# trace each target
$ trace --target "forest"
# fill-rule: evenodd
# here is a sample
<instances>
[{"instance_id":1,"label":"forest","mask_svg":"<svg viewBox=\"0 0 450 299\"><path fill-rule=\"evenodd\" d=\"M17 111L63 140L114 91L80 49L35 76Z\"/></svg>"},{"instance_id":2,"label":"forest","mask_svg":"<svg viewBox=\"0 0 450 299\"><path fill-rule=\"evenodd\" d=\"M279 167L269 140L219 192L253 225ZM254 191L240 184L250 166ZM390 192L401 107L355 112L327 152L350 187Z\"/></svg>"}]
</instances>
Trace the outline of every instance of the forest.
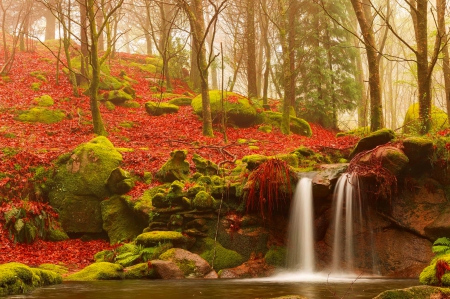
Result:
<instances>
[{"instance_id":1,"label":"forest","mask_svg":"<svg viewBox=\"0 0 450 299\"><path fill-rule=\"evenodd\" d=\"M327 269L331 256L334 203L338 177L347 173L358 176L367 196L368 213L374 213L373 234L386 232L378 242L363 248L379 248L379 275L401 278L420 277L421 284L450 286L450 238L450 228L444 220L450 195L448 171L450 144L450 76L449 41L450 7L445 0L161 0L0 0L0 296L28 292L36 287L69 281L124 279L223 278L267 277L285 266L289 254L288 219L296 186L303 174L311 176L314 202L313 224L307 224L316 234L311 242L318 260L315 269ZM414 202L413 190L425 191L426 206L403 206L404 197ZM374 274L367 260L359 261L356 246L353 273ZM407 245L391 246L408 252L390 252L383 241L403 240ZM354 261L344 260L339 267L347 269ZM189 254L189 268L179 260ZM40 277L28 281L24 272ZM169 260L178 270L164 268Z\"/></svg>"}]
</instances>

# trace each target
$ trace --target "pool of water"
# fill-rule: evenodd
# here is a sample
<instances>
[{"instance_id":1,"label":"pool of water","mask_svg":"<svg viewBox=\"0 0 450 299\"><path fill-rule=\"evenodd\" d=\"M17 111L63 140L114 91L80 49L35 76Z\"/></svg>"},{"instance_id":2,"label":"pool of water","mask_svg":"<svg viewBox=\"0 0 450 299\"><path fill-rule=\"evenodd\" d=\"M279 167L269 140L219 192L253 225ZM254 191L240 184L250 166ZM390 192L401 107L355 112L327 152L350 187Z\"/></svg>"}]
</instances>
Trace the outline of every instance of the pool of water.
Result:
<instances>
[{"instance_id":1,"label":"pool of water","mask_svg":"<svg viewBox=\"0 0 450 299\"><path fill-rule=\"evenodd\" d=\"M156 299L200 298L202 299L227 298L240 299L269 298L287 295L301 295L311 299L336 298L343 298L347 299L356 298L360 299L371 298L388 289L404 288L420 284L416 279L357 278L353 277L334 279L328 277L312 278L291 277L278 277L266 279L252 279L236 280L232 279L202 280L134 280L112 281L78 282L65 282L59 285L37 289L29 294L12 296L8 298L47 298L70 299L106 299L139 299L143 298Z\"/></svg>"}]
</instances>

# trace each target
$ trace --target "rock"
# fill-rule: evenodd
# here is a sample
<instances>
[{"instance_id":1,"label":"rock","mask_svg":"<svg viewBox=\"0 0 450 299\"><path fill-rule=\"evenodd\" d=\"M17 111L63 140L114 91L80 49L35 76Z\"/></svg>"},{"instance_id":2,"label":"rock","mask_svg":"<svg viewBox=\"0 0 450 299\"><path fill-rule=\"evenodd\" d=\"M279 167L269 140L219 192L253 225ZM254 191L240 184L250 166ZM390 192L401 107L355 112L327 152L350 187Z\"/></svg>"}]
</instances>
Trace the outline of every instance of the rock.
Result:
<instances>
[{"instance_id":1,"label":"rock","mask_svg":"<svg viewBox=\"0 0 450 299\"><path fill-rule=\"evenodd\" d=\"M403 133L409 134L410 133L419 133L420 131L421 123L419 113L419 103L414 103L407 110L403 124ZM449 128L448 117L446 112L440 109L433 105L431 106L430 117L431 117L430 132L428 133L435 133L438 131L443 130Z\"/></svg>"},{"instance_id":2,"label":"rock","mask_svg":"<svg viewBox=\"0 0 450 299\"><path fill-rule=\"evenodd\" d=\"M202 157L197 154L194 154L192 159L195 165L197 172L198 172L205 175L214 175L218 173L218 168L217 164L213 163L213 162Z\"/></svg>"},{"instance_id":3,"label":"rock","mask_svg":"<svg viewBox=\"0 0 450 299\"><path fill-rule=\"evenodd\" d=\"M449 289L445 288L426 286L416 286L408 288L402 289L388 290L383 292L373 299L392 299L396 298L407 299L444 299L448 298L448 293Z\"/></svg>"},{"instance_id":4,"label":"rock","mask_svg":"<svg viewBox=\"0 0 450 299\"><path fill-rule=\"evenodd\" d=\"M162 260L171 261L175 263L181 269L183 273L186 278L202 278L207 275L213 270L207 261L206 261L198 255L182 249L177 248L173 248L168 250L159 257Z\"/></svg>"},{"instance_id":5,"label":"rock","mask_svg":"<svg viewBox=\"0 0 450 299\"><path fill-rule=\"evenodd\" d=\"M178 230L182 228L184 219L182 215L176 214L174 214L170 216L168 226L169 230Z\"/></svg>"},{"instance_id":6,"label":"rock","mask_svg":"<svg viewBox=\"0 0 450 299\"><path fill-rule=\"evenodd\" d=\"M214 242L214 240L210 238L203 238L197 240L192 250L200 255L204 259L217 271L227 268L232 268L242 264L244 262L244 258L240 254L233 250L224 248L219 242Z\"/></svg>"},{"instance_id":7,"label":"rock","mask_svg":"<svg viewBox=\"0 0 450 299\"><path fill-rule=\"evenodd\" d=\"M47 234L45 238L45 240L56 242L59 241L64 241L69 239L67 233L61 230L59 230L50 229Z\"/></svg>"},{"instance_id":8,"label":"rock","mask_svg":"<svg viewBox=\"0 0 450 299\"><path fill-rule=\"evenodd\" d=\"M215 205L215 200L211 195L204 191L199 191L195 197L192 202L192 207L199 210L207 210L214 209Z\"/></svg>"},{"instance_id":9,"label":"rock","mask_svg":"<svg viewBox=\"0 0 450 299\"><path fill-rule=\"evenodd\" d=\"M257 114L255 109L249 101L248 99L238 94L231 92L224 92L224 101L227 119L227 123L239 127L248 127L254 124L257 119ZM221 91L219 90L211 90L209 93L212 119L216 122L220 122L222 118ZM200 93L192 101L191 105L196 115L202 118L202 97Z\"/></svg>"},{"instance_id":10,"label":"rock","mask_svg":"<svg viewBox=\"0 0 450 299\"><path fill-rule=\"evenodd\" d=\"M80 271L70 275L65 278L65 280L70 281L81 281L104 280L115 280L123 278L123 267L120 265L107 262L100 262L89 265Z\"/></svg>"},{"instance_id":11,"label":"rock","mask_svg":"<svg viewBox=\"0 0 450 299\"><path fill-rule=\"evenodd\" d=\"M437 266L438 262L443 264L443 265L447 264L447 267L450 262L450 254L445 254L438 257L439 258L434 258L430 263L420 274L419 279L420 283L428 285L441 286L450 286L450 274L444 267L442 275L441 281L438 280L437 275Z\"/></svg>"},{"instance_id":12,"label":"rock","mask_svg":"<svg viewBox=\"0 0 450 299\"><path fill-rule=\"evenodd\" d=\"M22 111L17 115L16 119L23 122L35 122L49 124L53 124L61 121L65 118L66 114L62 111L58 109L50 109L43 107L35 107L28 110Z\"/></svg>"},{"instance_id":13,"label":"rock","mask_svg":"<svg viewBox=\"0 0 450 299\"><path fill-rule=\"evenodd\" d=\"M103 99L111 102L115 105L119 105L123 104L128 101L131 101L135 98L130 94L121 89L117 90L112 90L108 92L106 92L102 95Z\"/></svg>"},{"instance_id":14,"label":"rock","mask_svg":"<svg viewBox=\"0 0 450 299\"><path fill-rule=\"evenodd\" d=\"M324 198L328 196L333 193L334 187L337 181L342 174L346 171L348 167L348 163L340 163L338 164L324 164L320 165L317 172L312 179L312 183L313 193L315 198Z\"/></svg>"},{"instance_id":15,"label":"rock","mask_svg":"<svg viewBox=\"0 0 450 299\"><path fill-rule=\"evenodd\" d=\"M170 153L171 158L159 169L155 176L163 182L172 182L176 180L182 181L187 179L189 173L190 167L189 163L185 161L187 154L187 150L175 150Z\"/></svg>"},{"instance_id":16,"label":"rock","mask_svg":"<svg viewBox=\"0 0 450 299\"><path fill-rule=\"evenodd\" d=\"M170 261L156 260L152 260L151 263L155 271L157 277L163 279L184 279L185 277L182 271L174 262Z\"/></svg>"},{"instance_id":17,"label":"rock","mask_svg":"<svg viewBox=\"0 0 450 299\"><path fill-rule=\"evenodd\" d=\"M99 233L103 231L101 208L98 198L91 196L77 196L67 194L58 206L59 214L59 220L65 232L72 233Z\"/></svg>"},{"instance_id":18,"label":"rock","mask_svg":"<svg viewBox=\"0 0 450 299\"><path fill-rule=\"evenodd\" d=\"M179 106L163 102L152 102L150 101L145 103L145 108L147 113L153 116L160 116L166 114L168 114L177 113L179 109Z\"/></svg>"},{"instance_id":19,"label":"rock","mask_svg":"<svg viewBox=\"0 0 450 299\"><path fill-rule=\"evenodd\" d=\"M450 217L446 195L440 184L430 178L422 178L421 181L412 182L411 191L406 188L397 196L393 196L391 200L391 207L386 211L391 217L397 221L397 224L426 238L434 239L445 235L436 235L437 233L450 231L450 224L441 223Z\"/></svg>"},{"instance_id":20,"label":"rock","mask_svg":"<svg viewBox=\"0 0 450 299\"><path fill-rule=\"evenodd\" d=\"M290 131L295 134L308 137L312 136L312 131L310 126L308 122L303 119L292 116L290 118ZM270 111L265 111L260 114L263 116L264 122L266 124L272 125L277 127L281 127L282 117L282 113Z\"/></svg>"},{"instance_id":21,"label":"rock","mask_svg":"<svg viewBox=\"0 0 450 299\"><path fill-rule=\"evenodd\" d=\"M28 293L37 287L47 286L62 283L62 278L61 274L51 271L43 269L32 268L20 263L13 262L0 265L0 297L11 295Z\"/></svg>"},{"instance_id":22,"label":"rock","mask_svg":"<svg viewBox=\"0 0 450 299\"><path fill-rule=\"evenodd\" d=\"M110 174L107 180L107 185L110 191L114 194L122 195L128 193L134 186L134 182L131 178L130 174L126 171L119 167L113 170Z\"/></svg>"},{"instance_id":23,"label":"rock","mask_svg":"<svg viewBox=\"0 0 450 299\"><path fill-rule=\"evenodd\" d=\"M234 279L238 278L240 279L245 278L249 278L266 277L271 275L274 273L275 267L268 265L262 257L257 259L253 259L237 267L229 269L225 269L219 272L219 277L222 278L234 278Z\"/></svg>"},{"instance_id":24,"label":"rock","mask_svg":"<svg viewBox=\"0 0 450 299\"><path fill-rule=\"evenodd\" d=\"M395 138L395 134L392 130L386 129L381 129L370 134L366 137L362 138L357 144L353 150L350 155L350 159L351 159L356 155L361 152L373 149L378 146L381 145L385 144L389 142L393 139Z\"/></svg>"},{"instance_id":25,"label":"rock","mask_svg":"<svg viewBox=\"0 0 450 299\"><path fill-rule=\"evenodd\" d=\"M163 243L172 243L174 247L183 247L188 248L196 241L189 237L183 236L180 232L170 231L152 231L141 234L137 237L135 241L137 245L142 245L146 247L150 247L157 246Z\"/></svg>"},{"instance_id":26,"label":"rock","mask_svg":"<svg viewBox=\"0 0 450 299\"><path fill-rule=\"evenodd\" d=\"M361 157L359 161L360 164L366 164L370 165L374 159L381 162L382 166L389 171L394 175L399 175L408 163L409 161L408 157L399 149L395 147L391 146L383 146L374 151L370 152Z\"/></svg>"},{"instance_id":27,"label":"rock","mask_svg":"<svg viewBox=\"0 0 450 299\"><path fill-rule=\"evenodd\" d=\"M424 162L429 162L433 153L433 142L428 139L420 137L408 137L403 142L403 150L406 155L409 159L411 163Z\"/></svg>"},{"instance_id":28,"label":"rock","mask_svg":"<svg viewBox=\"0 0 450 299\"><path fill-rule=\"evenodd\" d=\"M168 103L173 105L180 106L191 106L192 100L192 98L188 97L175 97L168 101Z\"/></svg>"},{"instance_id":29,"label":"rock","mask_svg":"<svg viewBox=\"0 0 450 299\"><path fill-rule=\"evenodd\" d=\"M141 224L136 216L126 203L125 199L120 196L114 196L101 202L101 208L103 224L103 228L107 233L111 244L116 244L122 241L128 240L128 241L132 240L142 232L145 226Z\"/></svg>"},{"instance_id":30,"label":"rock","mask_svg":"<svg viewBox=\"0 0 450 299\"><path fill-rule=\"evenodd\" d=\"M156 272L151 262L147 262L149 263L141 263L128 267L124 269L124 279L152 279L156 278Z\"/></svg>"},{"instance_id":31,"label":"rock","mask_svg":"<svg viewBox=\"0 0 450 299\"><path fill-rule=\"evenodd\" d=\"M192 228L191 229L187 229L183 230L183 233L190 236L195 237L207 237L208 235L207 233L199 231L199 230Z\"/></svg>"}]
</instances>

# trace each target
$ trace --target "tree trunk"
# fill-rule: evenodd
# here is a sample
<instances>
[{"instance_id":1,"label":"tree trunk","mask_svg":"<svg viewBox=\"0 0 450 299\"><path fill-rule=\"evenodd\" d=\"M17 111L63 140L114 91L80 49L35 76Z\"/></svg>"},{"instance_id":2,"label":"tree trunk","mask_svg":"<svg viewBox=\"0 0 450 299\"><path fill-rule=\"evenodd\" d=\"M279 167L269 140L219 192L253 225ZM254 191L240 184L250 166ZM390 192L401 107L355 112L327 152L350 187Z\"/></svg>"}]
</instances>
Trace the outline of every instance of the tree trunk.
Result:
<instances>
[{"instance_id":1,"label":"tree trunk","mask_svg":"<svg viewBox=\"0 0 450 299\"><path fill-rule=\"evenodd\" d=\"M100 79L100 63L98 55L98 37L95 10L94 0L87 0L87 14L89 18L89 25L91 41L90 52L91 63L92 69L92 76L89 88L90 98L90 105L94 129L94 134L106 136L107 134L104 126L99 107L98 100L98 94Z\"/></svg>"},{"instance_id":2,"label":"tree trunk","mask_svg":"<svg viewBox=\"0 0 450 299\"><path fill-rule=\"evenodd\" d=\"M287 15L288 5L282 0L278 0L280 10L279 37L280 43L282 50L283 71L284 95L282 112L281 131L282 133L287 135L290 134L290 114L291 92L291 83L290 62L290 50L287 33L288 19L287 21L288 16ZM289 3L291 3L296 0L289 0Z\"/></svg>"},{"instance_id":3,"label":"tree trunk","mask_svg":"<svg viewBox=\"0 0 450 299\"><path fill-rule=\"evenodd\" d=\"M45 39L46 41L55 39L56 27L56 18L53 14L51 10L48 8L47 8L44 16L46 20L45 35Z\"/></svg>"},{"instance_id":4,"label":"tree trunk","mask_svg":"<svg viewBox=\"0 0 450 299\"><path fill-rule=\"evenodd\" d=\"M437 0L437 5L436 3L437 8L438 22L438 34L442 37L440 42L444 44L442 49L443 61L443 67L444 83L446 104L447 112L449 120L448 121L450 124L450 64L449 49L448 44L449 40L448 35L446 31L445 24L445 16L446 0Z\"/></svg>"},{"instance_id":5,"label":"tree trunk","mask_svg":"<svg viewBox=\"0 0 450 299\"><path fill-rule=\"evenodd\" d=\"M257 97L258 91L257 93L256 74L256 47L255 42L256 38L255 33L255 0L246 0L247 8L246 31L247 60L247 78L248 88L247 93L249 98Z\"/></svg>"},{"instance_id":6,"label":"tree trunk","mask_svg":"<svg viewBox=\"0 0 450 299\"><path fill-rule=\"evenodd\" d=\"M80 85L85 84L88 82L89 75L88 60L89 51L88 48L87 22L87 9L86 4L87 6L86 0L76 0L79 1L80 11L80 38L81 46L80 44L81 56L81 68L80 70L81 74L80 81Z\"/></svg>"},{"instance_id":7,"label":"tree trunk","mask_svg":"<svg viewBox=\"0 0 450 299\"><path fill-rule=\"evenodd\" d=\"M269 109L268 100L268 93L269 79L271 64L271 49L270 44L268 39L269 21L268 16L265 14L261 16L262 26L261 24L262 38L263 40L260 42L264 44L265 58L265 68L263 82L263 105L264 109ZM267 12L266 4L267 0L262 1L263 10Z\"/></svg>"},{"instance_id":8,"label":"tree trunk","mask_svg":"<svg viewBox=\"0 0 450 299\"><path fill-rule=\"evenodd\" d=\"M368 63L369 75L370 103L370 109L371 119L370 128L371 132L381 129L383 125L382 104L380 88L380 82L379 67L377 55L376 46L373 29L368 21L367 10L370 10L370 6L364 4L365 10L362 4L359 0L351 0L352 5L356 14L362 33L365 46Z\"/></svg>"},{"instance_id":9,"label":"tree trunk","mask_svg":"<svg viewBox=\"0 0 450 299\"><path fill-rule=\"evenodd\" d=\"M289 69L290 81L289 86L290 90L288 99L290 107L295 107L296 105L295 101L296 93L296 62L295 58L296 40L296 32L297 34L296 25L297 13L298 9L297 0L289 0L288 19L288 31L289 65Z\"/></svg>"}]
</instances>

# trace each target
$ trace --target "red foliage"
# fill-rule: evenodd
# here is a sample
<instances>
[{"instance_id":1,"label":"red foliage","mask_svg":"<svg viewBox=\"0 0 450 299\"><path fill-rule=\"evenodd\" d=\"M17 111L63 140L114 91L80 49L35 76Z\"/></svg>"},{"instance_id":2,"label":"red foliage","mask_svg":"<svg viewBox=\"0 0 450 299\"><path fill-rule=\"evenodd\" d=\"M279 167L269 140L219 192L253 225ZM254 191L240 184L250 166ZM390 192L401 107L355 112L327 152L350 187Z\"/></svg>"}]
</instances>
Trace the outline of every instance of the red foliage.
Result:
<instances>
[{"instance_id":1,"label":"red foliage","mask_svg":"<svg viewBox=\"0 0 450 299\"><path fill-rule=\"evenodd\" d=\"M55 58L46 50L38 46L35 52L19 52L9 76L10 80L0 79L0 101L1 105L0 132L0 197L5 198L17 203L26 198L37 201L44 200L35 191L32 171L38 166L49 167L54 159L60 155L93 138L89 101L87 96L74 97L67 76L61 73L59 77L59 85L56 84L56 68ZM256 127L242 129L234 128L227 128L228 145L223 142L223 135L216 130L215 137L211 138L202 136L202 123L194 114L191 107L181 107L179 113L157 117L148 115L143 108L138 109L121 107L109 111L103 104L100 109L111 140L116 147L134 149L129 152L123 152L123 168L143 177L144 172L155 173L168 158L171 151L180 148L189 149L188 161L196 153L217 163L251 154L273 155L282 152L288 152L303 145L319 151L325 148L340 149L348 148L356 144L357 138L348 136L336 138L334 133L326 130L317 125L311 124L313 136L309 138L296 135L283 135L277 128L271 133L263 133ZM81 267L90 263L94 253L109 247L108 243L101 241L82 242L75 240L53 243L40 240L31 245L14 244L7 238L5 228L0 226L0 263L11 261L18 261L32 265L48 262L54 263L62 261ZM145 56L119 53L118 59L111 59L111 68L116 76L123 70L130 77L139 82L133 86L138 96L136 100L142 107L149 99L158 98L158 94L153 94L148 87L162 77L158 74L151 75L131 65L127 61L145 61ZM17 112L34 106L33 99L44 94L50 95L55 101L55 105L49 109L59 109L65 112L68 117L57 124L24 123L16 120ZM34 71L39 71L46 76L47 82L41 81L41 87L37 92L29 87L39 80L30 74ZM185 82L175 79L173 83L175 93L184 94L191 91ZM138 182L130 194L137 198L149 185ZM250 139L257 140L258 149L250 148L245 144L238 143L237 139ZM119 124L123 122L132 122L132 126L124 127ZM217 148L226 145L226 152ZM42 183L47 179L41 176ZM3 54L0 48L0 60ZM274 102L272 110L277 106Z\"/></svg>"},{"instance_id":2,"label":"red foliage","mask_svg":"<svg viewBox=\"0 0 450 299\"><path fill-rule=\"evenodd\" d=\"M446 271L450 270L450 266L446 261L442 260L438 260L436 264L436 277L438 280L439 284L441 284L441 281L442 277L446 272Z\"/></svg>"}]
</instances>

